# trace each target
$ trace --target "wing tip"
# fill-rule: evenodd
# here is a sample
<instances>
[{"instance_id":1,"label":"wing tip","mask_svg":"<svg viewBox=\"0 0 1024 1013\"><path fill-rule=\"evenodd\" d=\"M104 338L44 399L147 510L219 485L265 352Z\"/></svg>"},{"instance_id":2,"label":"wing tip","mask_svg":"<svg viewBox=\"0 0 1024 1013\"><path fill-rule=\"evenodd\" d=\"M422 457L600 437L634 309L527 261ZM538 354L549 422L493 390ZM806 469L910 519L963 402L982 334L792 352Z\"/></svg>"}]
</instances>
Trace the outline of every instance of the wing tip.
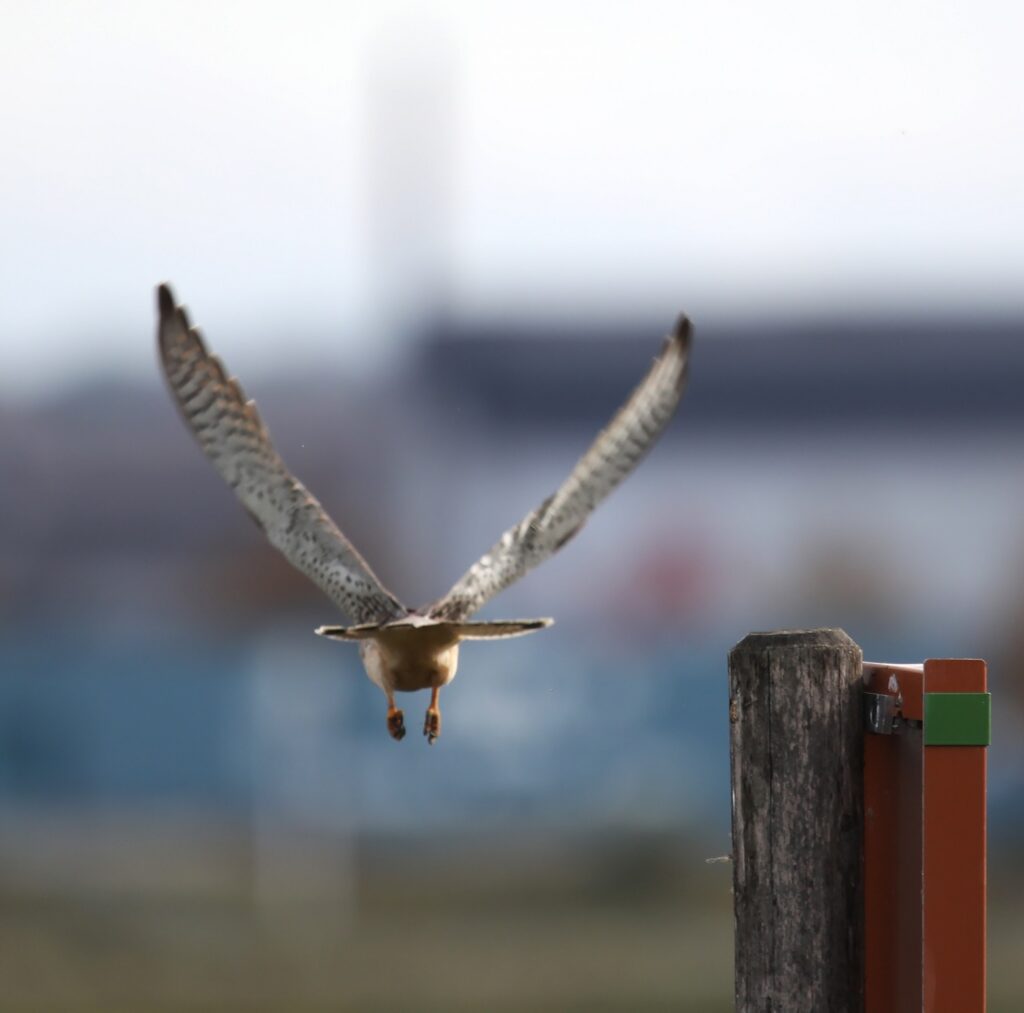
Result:
<instances>
[{"instance_id":1,"label":"wing tip","mask_svg":"<svg viewBox=\"0 0 1024 1013\"><path fill-rule=\"evenodd\" d=\"M157 303L161 325L179 324L188 332L192 327L185 305L178 304L169 283L163 282L157 286Z\"/></svg>"},{"instance_id":2,"label":"wing tip","mask_svg":"<svg viewBox=\"0 0 1024 1013\"><path fill-rule=\"evenodd\" d=\"M209 354L197 328L193 327L185 306L177 303L169 282L162 282L157 287L157 304L159 316L158 329L159 344L163 357L169 355L176 346L192 338L197 342L203 355Z\"/></svg>"},{"instance_id":3,"label":"wing tip","mask_svg":"<svg viewBox=\"0 0 1024 1013\"><path fill-rule=\"evenodd\" d=\"M685 350L687 351L692 341L693 333L693 326L691 321L687 315L681 312L678 315L669 337L670 341L677 343Z\"/></svg>"},{"instance_id":4,"label":"wing tip","mask_svg":"<svg viewBox=\"0 0 1024 1013\"><path fill-rule=\"evenodd\" d=\"M676 391L681 392L686 381L689 365L689 356L693 338L693 325L686 313L679 313L672 330L666 340L664 358L672 357L678 362L678 375L675 386Z\"/></svg>"},{"instance_id":5,"label":"wing tip","mask_svg":"<svg viewBox=\"0 0 1024 1013\"><path fill-rule=\"evenodd\" d=\"M175 308L175 300L169 283L165 282L161 282L157 287L157 302L159 313L162 318L167 318L174 314Z\"/></svg>"}]
</instances>

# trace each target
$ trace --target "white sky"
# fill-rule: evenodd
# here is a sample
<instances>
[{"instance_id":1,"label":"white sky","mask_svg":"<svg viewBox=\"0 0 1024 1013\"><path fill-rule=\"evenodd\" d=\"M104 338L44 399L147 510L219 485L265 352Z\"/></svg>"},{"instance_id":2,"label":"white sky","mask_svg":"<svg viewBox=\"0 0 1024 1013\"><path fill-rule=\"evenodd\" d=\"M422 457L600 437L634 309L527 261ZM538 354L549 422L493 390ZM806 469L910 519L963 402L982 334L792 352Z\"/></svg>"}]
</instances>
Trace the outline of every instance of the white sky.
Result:
<instances>
[{"instance_id":1,"label":"white sky","mask_svg":"<svg viewBox=\"0 0 1024 1013\"><path fill-rule=\"evenodd\" d=\"M401 337L380 333L423 288L440 279L459 310L588 316L597 311L633 311L668 322L680 307L696 318L801 312L827 307L1024 311L1024 59L1024 5L1009 3L526 3L55 3L0 0L0 396L38 392L89 372L152 373L152 287L169 278L233 368L248 378L289 355L364 362Z\"/></svg>"}]
</instances>

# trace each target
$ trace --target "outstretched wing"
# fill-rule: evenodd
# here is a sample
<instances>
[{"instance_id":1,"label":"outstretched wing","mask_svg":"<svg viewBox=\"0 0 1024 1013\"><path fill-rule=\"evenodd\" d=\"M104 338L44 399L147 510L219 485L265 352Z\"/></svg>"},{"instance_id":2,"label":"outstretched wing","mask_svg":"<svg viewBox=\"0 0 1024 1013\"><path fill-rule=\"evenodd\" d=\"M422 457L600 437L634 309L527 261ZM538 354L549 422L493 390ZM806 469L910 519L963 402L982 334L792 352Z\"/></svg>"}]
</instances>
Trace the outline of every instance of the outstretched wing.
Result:
<instances>
[{"instance_id":1,"label":"outstretched wing","mask_svg":"<svg viewBox=\"0 0 1024 1013\"><path fill-rule=\"evenodd\" d=\"M488 600L550 556L580 530L590 513L634 468L664 430L680 400L685 383L692 328L688 319L681 315L646 377L580 460L562 486L516 526L512 528L428 611L432 617L455 621L464 619L482 607Z\"/></svg>"},{"instance_id":2,"label":"outstretched wing","mask_svg":"<svg viewBox=\"0 0 1024 1013\"><path fill-rule=\"evenodd\" d=\"M319 585L350 619L358 623L386 621L408 612L384 587L308 490L292 475L274 449L254 403L246 399L237 381L228 377L219 359L208 352L197 328L191 327L184 307L176 306L168 285L158 288L158 340L162 367L183 416L211 461L273 544L295 566Z\"/></svg>"}]
</instances>

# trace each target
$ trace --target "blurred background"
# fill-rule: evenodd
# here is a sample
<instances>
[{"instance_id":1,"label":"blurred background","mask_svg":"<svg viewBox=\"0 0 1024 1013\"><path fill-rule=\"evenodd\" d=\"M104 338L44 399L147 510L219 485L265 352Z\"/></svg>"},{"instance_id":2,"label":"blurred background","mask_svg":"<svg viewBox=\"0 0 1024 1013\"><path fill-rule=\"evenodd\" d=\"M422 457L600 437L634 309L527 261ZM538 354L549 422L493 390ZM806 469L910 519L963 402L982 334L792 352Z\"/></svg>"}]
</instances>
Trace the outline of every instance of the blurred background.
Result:
<instances>
[{"instance_id":1,"label":"blurred background","mask_svg":"<svg viewBox=\"0 0 1024 1013\"><path fill-rule=\"evenodd\" d=\"M991 760L991 1009L1021 1009L1024 813L1024 241L1021 7L1007 3L695 4L0 3L0 876L0 1006L5 1010L730 1010L731 880L729 832L726 652L750 629L843 626L875 661L975 655L989 660L996 721ZM155 361L153 289L167 279L260 408L281 452L401 599L416 605L436 598L507 528L552 491L640 377L680 309L697 324L690 390L671 432L562 554L489 605L484 616L555 615L559 624L541 636L465 647L437 747L386 736L383 697L364 677L354 650L312 636L315 625L341 621L329 602L268 547L183 428ZM427 698L403 701L413 731Z\"/></svg>"}]
</instances>

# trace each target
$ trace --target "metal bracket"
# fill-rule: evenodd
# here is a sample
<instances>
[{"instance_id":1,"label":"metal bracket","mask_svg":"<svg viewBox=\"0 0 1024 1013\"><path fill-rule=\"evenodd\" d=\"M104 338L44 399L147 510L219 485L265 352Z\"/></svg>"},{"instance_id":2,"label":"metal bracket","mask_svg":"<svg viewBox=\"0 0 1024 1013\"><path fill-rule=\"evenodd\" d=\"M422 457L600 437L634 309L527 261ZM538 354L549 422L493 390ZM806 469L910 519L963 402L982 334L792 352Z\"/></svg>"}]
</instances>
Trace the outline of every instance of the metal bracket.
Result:
<instances>
[{"instance_id":1,"label":"metal bracket","mask_svg":"<svg viewBox=\"0 0 1024 1013\"><path fill-rule=\"evenodd\" d=\"M867 731L877 734L892 734L898 731L902 723L900 708L901 701L896 697L892 695L864 692L864 716Z\"/></svg>"},{"instance_id":2,"label":"metal bracket","mask_svg":"<svg viewBox=\"0 0 1024 1013\"><path fill-rule=\"evenodd\" d=\"M888 735L900 732L905 726L919 726L918 716L911 702L909 718L906 712L904 694L899 681L906 675L913 683L915 676L919 679L923 666L866 662L864 666L865 687L863 698L863 711L866 730L874 734ZM876 691L884 688L884 692Z\"/></svg>"}]
</instances>

